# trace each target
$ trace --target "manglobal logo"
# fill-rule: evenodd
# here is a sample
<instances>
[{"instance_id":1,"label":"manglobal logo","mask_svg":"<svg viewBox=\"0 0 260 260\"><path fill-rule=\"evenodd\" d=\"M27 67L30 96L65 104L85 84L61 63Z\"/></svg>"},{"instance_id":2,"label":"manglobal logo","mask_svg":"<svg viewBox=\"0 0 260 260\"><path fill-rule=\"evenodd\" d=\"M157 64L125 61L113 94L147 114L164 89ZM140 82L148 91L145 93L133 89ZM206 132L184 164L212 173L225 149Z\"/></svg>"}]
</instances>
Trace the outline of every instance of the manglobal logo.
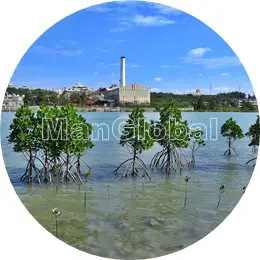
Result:
<instances>
[{"instance_id":1,"label":"manglobal logo","mask_svg":"<svg viewBox=\"0 0 260 260\"><path fill-rule=\"evenodd\" d=\"M144 139L147 135L155 141L159 141L167 138L168 140L175 141L180 141L189 137L193 131L196 131L204 141L218 141L218 118L214 117L208 118L207 123L196 122L188 125L187 121L177 122L175 118L170 117L167 121L166 126L159 123L155 124L150 123L148 127L141 118L135 122L127 117L120 117L109 123L102 123L102 122L87 124L82 123L70 125L68 118L58 118L54 119L46 118L42 119L42 140L51 140L55 141L62 140L88 140L90 139L94 141L108 141L112 139L120 140L124 128L124 135L129 134L129 139L135 136L139 139ZM93 130L91 136L88 135L90 126ZM174 126L174 131L172 130ZM127 128L126 126L127 121Z\"/></svg>"}]
</instances>

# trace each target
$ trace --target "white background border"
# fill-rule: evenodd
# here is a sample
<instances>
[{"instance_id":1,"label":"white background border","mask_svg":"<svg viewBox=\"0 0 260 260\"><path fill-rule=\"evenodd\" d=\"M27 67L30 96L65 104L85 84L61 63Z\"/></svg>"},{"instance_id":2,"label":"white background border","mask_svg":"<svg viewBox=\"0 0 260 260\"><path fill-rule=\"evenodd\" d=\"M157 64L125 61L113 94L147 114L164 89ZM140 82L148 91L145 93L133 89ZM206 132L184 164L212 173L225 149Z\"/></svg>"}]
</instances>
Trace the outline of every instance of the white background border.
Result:
<instances>
[{"instance_id":1,"label":"white background border","mask_svg":"<svg viewBox=\"0 0 260 260\"><path fill-rule=\"evenodd\" d=\"M0 3L0 31L1 35L0 48L0 102L2 103L5 91L15 67L26 51L37 38L52 25L66 16L90 5L105 2L100 0L7 0ZM173 6L198 18L207 24L226 40L238 56L248 73L254 87L258 100L260 100L260 68L259 64L260 56L259 47L260 49L259 30L260 18L258 5L259 1L255 0L163 0L155 1ZM97 257L92 256L68 246L51 235L40 225L34 219L24 207L15 193L7 175L2 156L0 151L1 168L0 181L0 259L24 259L28 260L55 259L75 259L79 260L88 258L97 259ZM215 230L203 239L186 249L162 258L169 259L173 256L175 260L200 259L237 259L260 259L259 241L260 225L260 186L260 167L259 160L256 169L246 193L238 205L226 220Z\"/></svg>"}]
</instances>

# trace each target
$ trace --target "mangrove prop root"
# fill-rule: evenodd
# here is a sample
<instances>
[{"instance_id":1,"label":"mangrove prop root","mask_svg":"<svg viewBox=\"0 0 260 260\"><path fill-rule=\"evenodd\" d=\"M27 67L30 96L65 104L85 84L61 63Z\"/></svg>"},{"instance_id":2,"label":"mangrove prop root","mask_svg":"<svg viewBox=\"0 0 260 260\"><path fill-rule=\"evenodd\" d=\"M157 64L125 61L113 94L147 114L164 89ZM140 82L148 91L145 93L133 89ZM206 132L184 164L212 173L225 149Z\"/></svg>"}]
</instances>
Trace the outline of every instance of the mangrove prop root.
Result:
<instances>
[{"instance_id":1,"label":"mangrove prop root","mask_svg":"<svg viewBox=\"0 0 260 260\"><path fill-rule=\"evenodd\" d=\"M137 156L134 158L127 159L116 168L113 173L118 175L118 171L126 164L124 172L122 175L122 179L123 177L127 178L127 177L130 172L132 176L138 176L139 170L142 170L143 172L143 176L145 176L149 178L149 180L151 180L151 176L149 174L144 162Z\"/></svg>"},{"instance_id":2,"label":"mangrove prop root","mask_svg":"<svg viewBox=\"0 0 260 260\"><path fill-rule=\"evenodd\" d=\"M155 155L152 159L150 165L151 169L158 168L163 171L164 169L167 173L176 172L178 168L179 169L181 175L181 170L184 166L184 164L182 162L181 155L183 156L185 160L187 159L185 155L180 150L173 147L169 147L165 148L156 154Z\"/></svg>"},{"instance_id":3,"label":"mangrove prop root","mask_svg":"<svg viewBox=\"0 0 260 260\"><path fill-rule=\"evenodd\" d=\"M246 164L248 164L253 161L257 160L257 157L256 157L252 159L251 159L246 162Z\"/></svg>"}]
</instances>

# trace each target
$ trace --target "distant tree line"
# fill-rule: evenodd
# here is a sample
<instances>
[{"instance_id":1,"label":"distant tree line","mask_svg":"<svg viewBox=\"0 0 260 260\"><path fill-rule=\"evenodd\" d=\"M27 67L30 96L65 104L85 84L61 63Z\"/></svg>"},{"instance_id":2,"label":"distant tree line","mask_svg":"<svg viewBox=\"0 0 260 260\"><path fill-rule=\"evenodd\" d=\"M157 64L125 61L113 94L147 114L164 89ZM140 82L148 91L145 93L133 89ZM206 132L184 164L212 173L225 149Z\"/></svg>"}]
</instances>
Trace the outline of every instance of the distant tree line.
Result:
<instances>
[{"instance_id":1,"label":"distant tree line","mask_svg":"<svg viewBox=\"0 0 260 260\"><path fill-rule=\"evenodd\" d=\"M169 105L173 100L179 108L193 107L195 111L241 111L250 112L257 111L257 108L248 102L243 102L242 107L238 107L238 100L243 100L246 98L246 94L235 90L234 92L222 93L215 95L207 95L195 96L191 94L179 94L159 92L151 92L151 102L150 107L157 109L158 111L163 107ZM63 106L68 104L79 107L87 107L87 94L83 92L77 92L69 93L65 91L60 95L54 91L39 88L35 89L30 89L23 87L19 88L8 86L7 90L8 94L15 94L24 95L24 103L30 106L53 105ZM144 104L140 105L136 104L127 104L127 107L133 106L134 107L149 107L149 104ZM249 96L248 96L249 99L255 99L255 95ZM120 104L121 107L126 105Z\"/></svg>"},{"instance_id":2,"label":"distant tree line","mask_svg":"<svg viewBox=\"0 0 260 260\"><path fill-rule=\"evenodd\" d=\"M174 101L175 101L178 107L182 108L189 107L193 107L197 111L246 111L244 112L253 111L257 111L257 108L251 104L247 102L243 103L241 108L238 107L238 100L243 100L246 98L246 94L241 92L235 91L236 92L220 93L216 95L207 95L195 96L191 94L183 94L165 93L161 92L157 93L153 92L151 94L151 106L157 108L158 110L162 107ZM247 97L250 99L255 99L255 95Z\"/></svg>"}]
</instances>

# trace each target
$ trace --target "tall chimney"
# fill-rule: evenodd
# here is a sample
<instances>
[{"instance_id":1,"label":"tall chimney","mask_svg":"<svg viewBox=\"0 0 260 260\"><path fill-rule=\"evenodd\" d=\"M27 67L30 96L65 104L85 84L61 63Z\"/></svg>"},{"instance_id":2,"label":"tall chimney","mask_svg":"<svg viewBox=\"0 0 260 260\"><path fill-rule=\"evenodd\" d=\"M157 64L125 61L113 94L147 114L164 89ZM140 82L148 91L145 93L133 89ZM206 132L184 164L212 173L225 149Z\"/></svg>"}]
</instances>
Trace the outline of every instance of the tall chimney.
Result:
<instances>
[{"instance_id":1,"label":"tall chimney","mask_svg":"<svg viewBox=\"0 0 260 260\"><path fill-rule=\"evenodd\" d=\"M126 85L126 60L124 56L122 57L121 58L121 72L120 85L121 87L125 87Z\"/></svg>"}]
</instances>

